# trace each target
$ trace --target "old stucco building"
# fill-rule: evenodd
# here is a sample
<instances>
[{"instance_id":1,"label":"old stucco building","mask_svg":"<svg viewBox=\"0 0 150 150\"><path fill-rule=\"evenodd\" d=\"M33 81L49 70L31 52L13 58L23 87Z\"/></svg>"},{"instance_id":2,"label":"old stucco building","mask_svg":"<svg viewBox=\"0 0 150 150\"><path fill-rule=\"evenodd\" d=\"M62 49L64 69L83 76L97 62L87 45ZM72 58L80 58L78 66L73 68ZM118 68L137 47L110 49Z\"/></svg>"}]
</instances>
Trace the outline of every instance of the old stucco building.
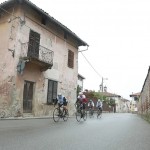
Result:
<instances>
[{"instance_id":1,"label":"old stucco building","mask_svg":"<svg viewBox=\"0 0 150 150\"><path fill-rule=\"evenodd\" d=\"M107 98L107 100L111 101L115 101L112 103L114 103L113 106L110 106L110 110L113 110L113 112L120 113L128 113L129 112L130 104L129 100L122 98L120 95L111 93L109 91L108 93L106 89L104 92L101 92L99 93Z\"/></svg>"},{"instance_id":2,"label":"old stucco building","mask_svg":"<svg viewBox=\"0 0 150 150\"><path fill-rule=\"evenodd\" d=\"M82 40L75 34L65 26L45 12L29 1L27 0L10 0L0 4L0 43L1 41L0 48L0 113L1 117L18 116L24 116L28 113L35 116L51 115L54 108L53 101L56 97L58 92L62 93L66 96L69 101L69 110L70 114L73 114L74 108L74 103L76 99L77 82L78 72L78 46L88 46L87 43Z\"/></svg>"},{"instance_id":3,"label":"old stucco building","mask_svg":"<svg viewBox=\"0 0 150 150\"><path fill-rule=\"evenodd\" d=\"M110 110L113 110L113 112L120 112L118 110L120 106L119 103L119 102L121 98L121 96L119 95L108 92L107 91L107 87L106 89L105 87L104 92L100 92L101 95L107 98L107 100L112 101L113 101L114 105L113 103L113 106L110 106Z\"/></svg>"},{"instance_id":4,"label":"old stucco building","mask_svg":"<svg viewBox=\"0 0 150 150\"><path fill-rule=\"evenodd\" d=\"M150 121L150 68L149 66L148 72L143 85L140 96L138 104L138 113L142 116L149 121Z\"/></svg>"},{"instance_id":5,"label":"old stucco building","mask_svg":"<svg viewBox=\"0 0 150 150\"><path fill-rule=\"evenodd\" d=\"M130 96L131 98L130 107L130 111L133 113L138 113L138 105L140 94L140 92L136 93L132 93Z\"/></svg>"}]
</instances>

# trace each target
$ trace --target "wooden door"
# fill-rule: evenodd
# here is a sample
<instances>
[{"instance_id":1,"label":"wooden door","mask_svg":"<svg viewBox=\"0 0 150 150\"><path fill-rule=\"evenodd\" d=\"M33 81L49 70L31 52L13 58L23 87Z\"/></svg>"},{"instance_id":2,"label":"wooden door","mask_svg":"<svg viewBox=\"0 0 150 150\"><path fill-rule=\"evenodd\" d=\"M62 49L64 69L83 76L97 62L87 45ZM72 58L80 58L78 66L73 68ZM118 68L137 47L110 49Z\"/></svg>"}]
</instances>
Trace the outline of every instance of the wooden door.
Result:
<instances>
[{"instance_id":1,"label":"wooden door","mask_svg":"<svg viewBox=\"0 0 150 150\"><path fill-rule=\"evenodd\" d=\"M33 95L33 91L34 83L29 81L25 81L24 83L24 87L23 100L23 112L26 113L32 113L32 107Z\"/></svg>"}]
</instances>

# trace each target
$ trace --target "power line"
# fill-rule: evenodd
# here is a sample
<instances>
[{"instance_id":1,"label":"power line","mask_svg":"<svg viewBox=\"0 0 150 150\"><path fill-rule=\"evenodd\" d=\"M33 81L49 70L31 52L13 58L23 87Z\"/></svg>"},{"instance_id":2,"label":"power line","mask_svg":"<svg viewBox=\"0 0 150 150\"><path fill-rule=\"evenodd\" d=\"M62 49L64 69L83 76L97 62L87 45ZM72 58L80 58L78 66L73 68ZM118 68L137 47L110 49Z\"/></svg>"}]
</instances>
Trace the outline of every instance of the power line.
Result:
<instances>
[{"instance_id":1,"label":"power line","mask_svg":"<svg viewBox=\"0 0 150 150\"><path fill-rule=\"evenodd\" d=\"M85 59L95 72L100 78L102 78L104 77L97 72L99 71L96 71L96 70L89 61L82 52L81 50L82 57L83 56ZM110 91L112 91L114 90L111 90L109 87Z\"/></svg>"},{"instance_id":2,"label":"power line","mask_svg":"<svg viewBox=\"0 0 150 150\"><path fill-rule=\"evenodd\" d=\"M104 77L98 73L98 72L92 65L89 61L83 54L81 51L81 53L82 55L91 67L100 78Z\"/></svg>"}]
</instances>

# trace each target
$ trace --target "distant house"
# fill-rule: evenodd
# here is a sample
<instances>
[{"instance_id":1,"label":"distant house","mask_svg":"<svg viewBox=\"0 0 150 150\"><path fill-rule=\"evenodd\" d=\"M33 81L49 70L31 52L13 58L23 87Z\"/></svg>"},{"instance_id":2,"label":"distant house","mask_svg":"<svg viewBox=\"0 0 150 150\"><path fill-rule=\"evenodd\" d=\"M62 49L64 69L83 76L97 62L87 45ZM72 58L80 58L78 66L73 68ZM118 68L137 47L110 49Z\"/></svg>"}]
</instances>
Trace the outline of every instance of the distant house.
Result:
<instances>
[{"instance_id":1,"label":"distant house","mask_svg":"<svg viewBox=\"0 0 150 150\"><path fill-rule=\"evenodd\" d=\"M111 101L112 100L114 100L114 105L112 106L109 107L114 107L113 108L113 112L120 112L117 110L121 107L119 107L119 102L121 98L121 96L119 95L107 92L107 90L104 90L104 92L100 92L101 95L106 97L107 99ZM112 108L110 108L110 109L111 109Z\"/></svg>"},{"instance_id":2,"label":"distant house","mask_svg":"<svg viewBox=\"0 0 150 150\"><path fill-rule=\"evenodd\" d=\"M114 107L113 108L113 111L118 113L122 113L129 112L130 105L130 101L121 97L121 96L116 94L110 93L105 90L105 92L100 92L100 94L104 96L110 101L112 101L113 99L114 103L112 106L109 107ZM112 108L109 109L111 110Z\"/></svg>"},{"instance_id":3,"label":"distant house","mask_svg":"<svg viewBox=\"0 0 150 150\"><path fill-rule=\"evenodd\" d=\"M83 80L86 78L84 77L80 74L78 74L78 86L81 90L82 92L83 90Z\"/></svg>"},{"instance_id":4,"label":"distant house","mask_svg":"<svg viewBox=\"0 0 150 150\"><path fill-rule=\"evenodd\" d=\"M132 98L130 104L130 111L133 113L137 113L138 111L138 104L140 96L140 92L136 93L133 93L129 96Z\"/></svg>"},{"instance_id":5,"label":"distant house","mask_svg":"<svg viewBox=\"0 0 150 150\"><path fill-rule=\"evenodd\" d=\"M74 104L76 99L76 94L78 77L78 46L88 46L88 44L81 39L73 32L67 27L52 17L47 13L28 0L9 0L5 2L0 4L0 51L0 115L3 114L2 118L3 117L16 116L25 116L26 114L30 114L34 116L40 116L51 115L54 108L53 101L56 97L58 92L62 92L70 102L69 107L70 114L74 114L73 113Z\"/></svg>"},{"instance_id":6,"label":"distant house","mask_svg":"<svg viewBox=\"0 0 150 150\"><path fill-rule=\"evenodd\" d=\"M124 98L121 98L118 105L119 107L118 108L118 112L123 113L129 113L130 111L130 101Z\"/></svg>"},{"instance_id":7,"label":"distant house","mask_svg":"<svg viewBox=\"0 0 150 150\"><path fill-rule=\"evenodd\" d=\"M150 121L150 68L149 66L148 72L143 85L141 92L139 101L138 106L138 107L139 111L138 109L139 114L140 114L148 120Z\"/></svg>"}]
</instances>

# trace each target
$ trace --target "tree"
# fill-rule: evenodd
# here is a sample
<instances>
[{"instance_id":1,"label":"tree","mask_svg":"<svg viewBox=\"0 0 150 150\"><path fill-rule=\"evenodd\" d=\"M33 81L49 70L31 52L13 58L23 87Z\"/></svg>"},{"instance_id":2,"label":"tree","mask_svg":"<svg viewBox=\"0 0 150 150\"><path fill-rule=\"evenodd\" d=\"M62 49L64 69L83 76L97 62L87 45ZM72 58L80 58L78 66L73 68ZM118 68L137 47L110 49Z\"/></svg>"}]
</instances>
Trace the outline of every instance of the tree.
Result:
<instances>
[{"instance_id":1,"label":"tree","mask_svg":"<svg viewBox=\"0 0 150 150\"><path fill-rule=\"evenodd\" d=\"M110 106L114 106L115 104L115 99L111 98L110 97L109 104Z\"/></svg>"},{"instance_id":2,"label":"tree","mask_svg":"<svg viewBox=\"0 0 150 150\"><path fill-rule=\"evenodd\" d=\"M77 97L80 91L81 93L81 88L78 84L77 89Z\"/></svg>"},{"instance_id":3,"label":"tree","mask_svg":"<svg viewBox=\"0 0 150 150\"><path fill-rule=\"evenodd\" d=\"M106 96L105 96L98 92L92 91L87 90L85 94L87 98L94 99L101 99L102 101L102 98L105 102L107 100Z\"/></svg>"}]
</instances>

